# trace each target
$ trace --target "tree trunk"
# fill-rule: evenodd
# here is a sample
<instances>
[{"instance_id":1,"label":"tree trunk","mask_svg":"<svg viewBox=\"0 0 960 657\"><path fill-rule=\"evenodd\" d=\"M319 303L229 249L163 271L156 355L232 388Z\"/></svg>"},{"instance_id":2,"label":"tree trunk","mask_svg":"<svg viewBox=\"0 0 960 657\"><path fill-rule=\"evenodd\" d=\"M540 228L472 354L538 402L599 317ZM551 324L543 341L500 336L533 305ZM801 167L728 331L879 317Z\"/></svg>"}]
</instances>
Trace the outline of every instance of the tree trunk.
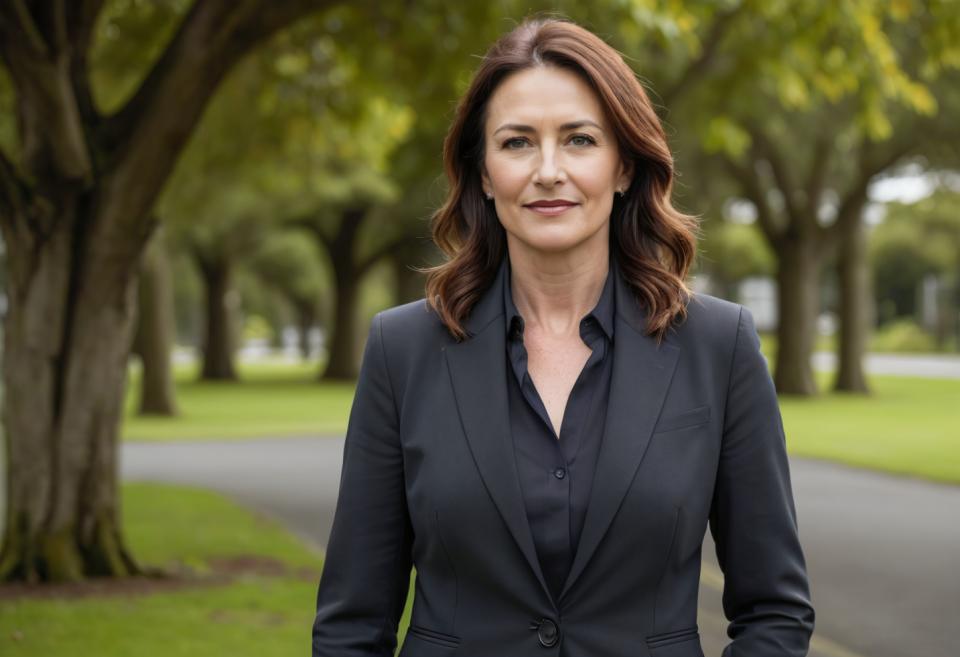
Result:
<instances>
[{"instance_id":1,"label":"tree trunk","mask_svg":"<svg viewBox=\"0 0 960 657\"><path fill-rule=\"evenodd\" d=\"M778 258L777 289L778 324L777 332L778 346L775 362L774 380L777 391L782 394L812 395L817 393L811 360L816 333L816 321L819 310L819 270L821 259L816 239L792 239L781 243L776 250Z\"/></svg>"},{"instance_id":2,"label":"tree trunk","mask_svg":"<svg viewBox=\"0 0 960 657\"><path fill-rule=\"evenodd\" d=\"M142 369L139 410L139 415L173 416L177 414L174 391L171 361L173 341L173 296L170 266L163 240L162 231L158 230L147 249L143 259L139 280L138 318L134 350L141 359Z\"/></svg>"},{"instance_id":3,"label":"tree trunk","mask_svg":"<svg viewBox=\"0 0 960 657\"><path fill-rule=\"evenodd\" d=\"M356 326L357 296L358 285L353 262L348 252L345 256L340 254L332 254L335 283L335 309L333 326L326 345L328 356L327 365L321 378L325 380L354 380L358 376Z\"/></svg>"},{"instance_id":4,"label":"tree trunk","mask_svg":"<svg viewBox=\"0 0 960 657\"><path fill-rule=\"evenodd\" d=\"M358 264L354 259L360 228L368 215L369 206L357 206L343 210L338 231L332 240L319 230L314 230L319 246L327 252L333 273L335 298L332 330L325 331L324 345L328 356L327 364L319 380L355 380L358 375L358 359L356 333L357 294L363 273L369 268L373 260Z\"/></svg>"},{"instance_id":5,"label":"tree trunk","mask_svg":"<svg viewBox=\"0 0 960 657\"><path fill-rule=\"evenodd\" d=\"M391 258L395 273L397 303L405 303L425 297L425 280L424 275L411 268L411 266L420 265L418 249L408 247L398 251Z\"/></svg>"},{"instance_id":6,"label":"tree trunk","mask_svg":"<svg viewBox=\"0 0 960 657\"><path fill-rule=\"evenodd\" d=\"M302 361L307 362L311 356L310 333L316 322L315 304L309 301L292 299L292 304L295 312L297 325L298 345Z\"/></svg>"},{"instance_id":7,"label":"tree trunk","mask_svg":"<svg viewBox=\"0 0 960 657\"><path fill-rule=\"evenodd\" d=\"M839 241L838 277L839 287L839 339L837 343L837 359L838 367L833 388L838 391L870 393L863 367L863 363L872 322L870 271L867 254L866 228L862 221L853 221L844 226L845 230Z\"/></svg>"},{"instance_id":8,"label":"tree trunk","mask_svg":"<svg viewBox=\"0 0 960 657\"><path fill-rule=\"evenodd\" d=\"M0 580L69 581L92 575L129 575L140 571L122 541L117 486L117 436L135 312L135 268L141 247L134 241L112 244L96 233L94 223L80 220L79 203L63 198L66 216L58 217L51 232L38 239L27 230L6 233L10 261L8 285L9 304L4 341L4 387L3 410L7 449L6 524L0 558Z\"/></svg>"},{"instance_id":9,"label":"tree trunk","mask_svg":"<svg viewBox=\"0 0 960 657\"><path fill-rule=\"evenodd\" d=\"M232 263L226 257L197 258L205 289L206 309L206 321L202 349L203 364L202 362L201 380L237 380L233 359L235 342L232 323L233 317L230 306L230 299L232 276Z\"/></svg>"},{"instance_id":10,"label":"tree trunk","mask_svg":"<svg viewBox=\"0 0 960 657\"><path fill-rule=\"evenodd\" d=\"M125 104L106 116L99 112L90 89L88 54L103 3L2 3L0 11L0 55L13 96L19 157L14 163L0 147L0 226L6 247L9 301L4 334L2 417L6 440L6 514L0 558L0 580L76 580L88 575L128 575L139 570L122 542L117 485L117 436L134 321L137 265L154 226L148 213L216 88L237 61L265 38L310 11L325 8L320 0L275 0L271 2L193 2L166 45Z\"/></svg>"}]
</instances>

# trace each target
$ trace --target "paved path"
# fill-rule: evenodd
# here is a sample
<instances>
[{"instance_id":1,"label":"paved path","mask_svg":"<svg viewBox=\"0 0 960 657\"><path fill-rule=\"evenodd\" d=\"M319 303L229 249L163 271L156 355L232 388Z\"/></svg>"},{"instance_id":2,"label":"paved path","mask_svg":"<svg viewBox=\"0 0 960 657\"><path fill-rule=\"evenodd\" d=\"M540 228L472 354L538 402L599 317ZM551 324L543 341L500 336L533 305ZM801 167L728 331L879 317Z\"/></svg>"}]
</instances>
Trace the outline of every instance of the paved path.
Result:
<instances>
[{"instance_id":1,"label":"paved path","mask_svg":"<svg viewBox=\"0 0 960 657\"><path fill-rule=\"evenodd\" d=\"M817 622L811 657L947 657L957 654L953 634L960 594L960 488L871 473L815 461L793 459L792 473L801 537L807 558ZM205 486L223 491L243 503L280 519L298 535L322 548L330 531L338 491L343 439L330 437L206 443L125 444L122 453L123 476L131 480L152 480ZM707 657L718 657L726 641L720 599L722 576L717 569L708 533L701 590L700 626Z\"/></svg>"},{"instance_id":2,"label":"paved path","mask_svg":"<svg viewBox=\"0 0 960 657\"><path fill-rule=\"evenodd\" d=\"M900 354L868 353L864 360L864 367L867 373L881 375L914 376L929 378L937 378L960 379L960 356L951 354ZM814 369L831 371L836 369L836 355L831 352L815 352L813 359Z\"/></svg>"}]
</instances>

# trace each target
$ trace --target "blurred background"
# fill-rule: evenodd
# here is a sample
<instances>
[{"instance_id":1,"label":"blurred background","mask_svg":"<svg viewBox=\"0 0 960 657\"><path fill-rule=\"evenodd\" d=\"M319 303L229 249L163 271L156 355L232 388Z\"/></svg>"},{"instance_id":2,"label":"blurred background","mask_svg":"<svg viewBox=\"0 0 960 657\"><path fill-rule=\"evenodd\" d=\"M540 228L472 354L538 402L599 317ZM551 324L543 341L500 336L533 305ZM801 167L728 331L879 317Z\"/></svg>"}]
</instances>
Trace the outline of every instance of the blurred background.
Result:
<instances>
[{"instance_id":1,"label":"blurred background","mask_svg":"<svg viewBox=\"0 0 960 657\"><path fill-rule=\"evenodd\" d=\"M251 0L9 0L0 4L0 318L2 378L0 653L6 656L288 655L307 650L316 588L337 494L345 428L369 319L376 311L423 297L423 276L412 269L441 261L429 237L428 216L443 201L442 141L459 96L487 46L534 11L557 12L592 30L617 48L642 80L664 123L676 161L675 205L703 219L694 289L745 304L753 311L781 401L799 520L818 620L810 654L831 657L943 657L956 654L951 632L960 600L960 35L960 4L952 0L594 0L590 2ZM698 622L706 655L719 655L727 641L721 597L723 581L707 534Z\"/></svg>"}]
</instances>

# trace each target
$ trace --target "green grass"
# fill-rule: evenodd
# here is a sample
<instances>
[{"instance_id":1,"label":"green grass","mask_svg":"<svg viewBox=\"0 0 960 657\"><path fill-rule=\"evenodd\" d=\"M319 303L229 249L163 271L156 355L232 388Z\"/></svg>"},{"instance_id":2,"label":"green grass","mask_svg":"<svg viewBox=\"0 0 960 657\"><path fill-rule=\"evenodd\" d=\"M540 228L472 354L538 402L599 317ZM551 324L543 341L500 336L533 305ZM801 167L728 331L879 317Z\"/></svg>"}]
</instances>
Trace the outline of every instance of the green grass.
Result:
<instances>
[{"instance_id":1,"label":"green grass","mask_svg":"<svg viewBox=\"0 0 960 657\"><path fill-rule=\"evenodd\" d=\"M82 598L0 600L0 653L5 657L281 657L308 653L318 577L322 561L319 555L273 523L243 509L213 492L152 484L128 484L124 486L124 519L129 545L142 563L157 565L188 564L199 572L209 571L212 560L225 557L253 555L274 560L287 568L286 574L241 574L229 583L196 585L172 592L100 595ZM407 628L409 604L401 628Z\"/></svg>"},{"instance_id":2,"label":"green grass","mask_svg":"<svg viewBox=\"0 0 960 657\"><path fill-rule=\"evenodd\" d=\"M830 392L834 372L818 371L815 376L820 394L809 398L782 395L780 401L789 452L794 455L818 458L891 473L950 483L960 483L960 380L896 376L869 376L870 396ZM772 367L776 351L776 336L763 334L761 338L762 351Z\"/></svg>"},{"instance_id":3,"label":"green grass","mask_svg":"<svg viewBox=\"0 0 960 657\"><path fill-rule=\"evenodd\" d=\"M827 459L852 465L946 482L960 483L960 380L932 379L872 375L869 379L873 394L866 396L827 392L813 398L782 397L780 401L789 452L796 455ZM826 390L832 375L819 372L817 376L821 390Z\"/></svg>"},{"instance_id":4,"label":"green grass","mask_svg":"<svg viewBox=\"0 0 960 657\"><path fill-rule=\"evenodd\" d=\"M136 417L136 408L138 401L138 372L131 371L126 399L126 415L121 433L124 439L144 441L200 439L226 439L291 435L342 434L345 430L355 387L354 383L317 383L316 365L262 364L242 365L237 370L242 382L201 382L197 380L196 366L178 366L175 370L176 399L180 416L175 418Z\"/></svg>"},{"instance_id":5,"label":"green grass","mask_svg":"<svg viewBox=\"0 0 960 657\"><path fill-rule=\"evenodd\" d=\"M791 454L834 460L859 466L960 484L960 380L883 376L873 376L868 379L874 393L869 397L823 392L811 400L785 397L780 400ZM257 364L241 367L242 384L197 382L192 368L177 369L177 399L183 415L175 419L147 419L132 417L133 395L128 395L128 417L123 433L127 440L172 440L333 434L344 434L354 391L354 384L316 384L314 366ZM817 376L821 391L828 391L832 374L818 371ZM771 344L764 338L763 352L771 357Z\"/></svg>"}]
</instances>

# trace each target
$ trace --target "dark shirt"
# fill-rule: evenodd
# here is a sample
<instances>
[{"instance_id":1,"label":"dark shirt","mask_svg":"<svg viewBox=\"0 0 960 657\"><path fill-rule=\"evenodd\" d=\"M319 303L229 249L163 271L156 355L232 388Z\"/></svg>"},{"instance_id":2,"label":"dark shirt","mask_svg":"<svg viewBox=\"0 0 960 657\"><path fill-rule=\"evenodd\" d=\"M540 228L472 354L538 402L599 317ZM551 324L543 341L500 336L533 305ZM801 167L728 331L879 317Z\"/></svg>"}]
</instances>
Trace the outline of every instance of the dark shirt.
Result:
<instances>
[{"instance_id":1,"label":"dark shirt","mask_svg":"<svg viewBox=\"0 0 960 657\"><path fill-rule=\"evenodd\" d=\"M558 598L570 569L583 526L606 415L612 359L612 346L615 310L614 306L613 277L617 275L616 264L611 255L610 267L598 304L580 322L580 336L592 352L574 384L565 408L558 438L542 400L528 372L527 353L523 340L524 321L512 301L509 257L505 256L501 267L505 268L503 296L507 336L508 380L509 413L516 461L527 515L541 567L554 597Z\"/></svg>"}]
</instances>

